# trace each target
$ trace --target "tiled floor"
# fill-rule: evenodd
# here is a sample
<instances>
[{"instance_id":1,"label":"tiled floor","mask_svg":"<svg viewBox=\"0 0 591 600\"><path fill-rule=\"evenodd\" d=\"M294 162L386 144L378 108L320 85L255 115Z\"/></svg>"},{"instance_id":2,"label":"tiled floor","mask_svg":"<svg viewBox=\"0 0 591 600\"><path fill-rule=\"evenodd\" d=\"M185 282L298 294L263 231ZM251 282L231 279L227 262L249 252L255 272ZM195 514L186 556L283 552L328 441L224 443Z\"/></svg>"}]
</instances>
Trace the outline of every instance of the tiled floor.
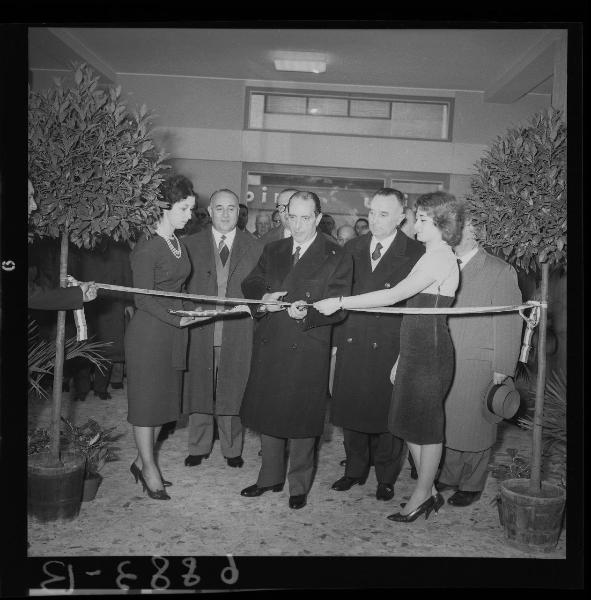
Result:
<instances>
[{"instance_id":1,"label":"tiled floor","mask_svg":"<svg viewBox=\"0 0 591 600\"><path fill-rule=\"evenodd\" d=\"M104 480L94 501L83 504L79 516L73 521L45 524L29 522L29 555L37 557L52 556L170 555L183 556L303 556L476 557L562 559L566 557L566 530L562 531L557 547L549 553L529 553L511 547L505 542L496 507L492 502L499 484L490 477L480 501L466 508L455 508L447 504L434 516L405 525L386 520L386 515L399 510L399 503L409 496L413 485L409 468L404 468L395 487L395 498L386 503L375 500L376 481L373 471L364 487L355 486L348 492L335 492L329 487L344 471L339 463L344 457L341 430L333 429L331 441L322 443L319 452L319 465L306 508L296 511L288 509L288 487L281 493L267 493L257 498L242 498L238 491L256 481L260 459L258 436L248 431L243 454L246 463L242 469L229 468L223 459L217 441L210 457L198 467L188 468L182 464L186 453L186 429L181 426L162 444L159 461L163 474L175 484L169 490L172 500L166 501L150 500L134 482L128 469L135 453L130 424L126 421L127 404L124 390L112 391L113 400L102 401L90 394L86 402L70 403L65 393L63 412L79 424L91 416L105 426L117 425L122 437L118 442L121 460L107 464L103 470ZM497 453L513 446L529 454L530 434L508 424L501 429ZM49 420L49 404L33 402L30 413L31 426L45 426Z\"/></svg>"}]
</instances>

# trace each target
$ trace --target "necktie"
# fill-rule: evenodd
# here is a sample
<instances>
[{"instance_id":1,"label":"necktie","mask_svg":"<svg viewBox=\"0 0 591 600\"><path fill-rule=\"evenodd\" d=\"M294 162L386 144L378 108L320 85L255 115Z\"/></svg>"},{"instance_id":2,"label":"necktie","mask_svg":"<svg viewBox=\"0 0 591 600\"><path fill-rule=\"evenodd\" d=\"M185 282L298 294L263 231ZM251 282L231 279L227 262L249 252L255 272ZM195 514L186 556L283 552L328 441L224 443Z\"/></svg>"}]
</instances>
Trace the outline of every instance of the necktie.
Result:
<instances>
[{"instance_id":1,"label":"necktie","mask_svg":"<svg viewBox=\"0 0 591 600\"><path fill-rule=\"evenodd\" d=\"M222 234L221 239L218 247L220 259L222 263L223 266L225 266L227 260L229 255L229 250L225 243L226 236Z\"/></svg>"},{"instance_id":2,"label":"necktie","mask_svg":"<svg viewBox=\"0 0 591 600\"><path fill-rule=\"evenodd\" d=\"M299 261L300 257L300 253L301 247L299 246L297 246L295 252L293 256L293 265L294 265Z\"/></svg>"},{"instance_id":3,"label":"necktie","mask_svg":"<svg viewBox=\"0 0 591 600\"><path fill-rule=\"evenodd\" d=\"M381 252L382 247L381 243L378 242L375 248L375 249L371 255L372 260L378 260L381 256Z\"/></svg>"}]
</instances>

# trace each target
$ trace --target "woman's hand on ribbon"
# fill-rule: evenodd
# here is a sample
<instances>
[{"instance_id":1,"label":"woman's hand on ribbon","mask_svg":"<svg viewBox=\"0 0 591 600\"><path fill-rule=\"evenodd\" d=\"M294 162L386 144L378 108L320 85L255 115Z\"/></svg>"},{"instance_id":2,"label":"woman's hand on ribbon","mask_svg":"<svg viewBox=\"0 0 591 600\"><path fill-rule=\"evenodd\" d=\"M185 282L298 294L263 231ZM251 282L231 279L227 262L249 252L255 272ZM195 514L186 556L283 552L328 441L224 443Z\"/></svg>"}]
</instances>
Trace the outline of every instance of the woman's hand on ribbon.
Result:
<instances>
[{"instance_id":1,"label":"woman's hand on ribbon","mask_svg":"<svg viewBox=\"0 0 591 600\"><path fill-rule=\"evenodd\" d=\"M329 316L338 311L341 307L341 299L334 297L336 298L329 298L318 301L313 304L313 307L319 312L325 316Z\"/></svg>"},{"instance_id":2,"label":"woman's hand on ribbon","mask_svg":"<svg viewBox=\"0 0 591 600\"><path fill-rule=\"evenodd\" d=\"M289 316L294 319L299 320L303 319L307 314L307 303L303 300L298 300L288 307L287 311Z\"/></svg>"}]
</instances>

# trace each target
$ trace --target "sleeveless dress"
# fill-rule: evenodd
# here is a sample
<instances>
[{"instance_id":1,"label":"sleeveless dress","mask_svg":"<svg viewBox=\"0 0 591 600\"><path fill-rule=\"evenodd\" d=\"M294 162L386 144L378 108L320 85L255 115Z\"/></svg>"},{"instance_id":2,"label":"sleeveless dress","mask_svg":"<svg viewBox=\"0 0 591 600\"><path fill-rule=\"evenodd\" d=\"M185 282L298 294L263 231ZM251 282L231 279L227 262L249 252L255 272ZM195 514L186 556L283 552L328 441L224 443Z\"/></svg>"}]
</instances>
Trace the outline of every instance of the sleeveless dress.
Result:
<instances>
[{"instance_id":1,"label":"sleeveless dress","mask_svg":"<svg viewBox=\"0 0 591 600\"><path fill-rule=\"evenodd\" d=\"M182 299L138 294L135 297L136 311L125 333L125 351L127 375L128 421L135 426L157 426L178 419L181 407L182 372L186 367L186 356L188 333L186 328L180 328L180 317L169 313L169 309L182 309ZM163 238L157 235L148 239L143 239L137 243L130 257L133 276L133 286L139 288L178 292L190 273L191 267L186 248L181 242L182 253L179 260L174 256Z\"/></svg>"},{"instance_id":2,"label":"sleeveless dress","mask_svg":"<svg viewBox=\"0 0 591 600\"><path fill-rule=\"evenodd\" d=\"M447 324L447 315L404 314L400 331L400 351L393 389L388 421L388 428L390 432L406 441L420 445L442 443L444 439L444 401L452 382L454 371L454 351ZM411 273L419 270L431 273L437 277L437 281L426 290L407 300L407 307L431 307L444 308L452 305L459 280L459 271L455 255L446 243L426 252L416 264Z\"/></svg>"}]
</instances>

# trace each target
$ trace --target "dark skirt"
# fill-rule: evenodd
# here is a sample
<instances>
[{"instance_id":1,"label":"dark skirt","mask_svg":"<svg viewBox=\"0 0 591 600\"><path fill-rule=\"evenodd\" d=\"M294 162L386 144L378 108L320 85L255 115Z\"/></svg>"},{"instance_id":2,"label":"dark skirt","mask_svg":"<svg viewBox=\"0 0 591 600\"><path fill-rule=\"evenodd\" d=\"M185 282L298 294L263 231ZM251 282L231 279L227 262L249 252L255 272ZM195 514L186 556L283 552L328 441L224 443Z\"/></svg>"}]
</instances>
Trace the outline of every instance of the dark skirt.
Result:
<instances>
[{"instance_id":1,"label":"dark skirt","mask_svg":"<svg viewBox=\"0 0 591 600\"><path fill-rule=\"evenodd\" d=\"M421 445L442 443L444 439L444 401L452 383L454 367L454 356L453 347L447 324L447 315L404 314L400 332L400 351L398 367L395 378L388 421L388 429L395 435L409 442ZM420 293L407 301L407 307L448 307L453 303L454 297Z\"/></svg>"},{"instance_id":2,"label":"dark skirt","mask_svg":"<svg viewBox=\"0 0 591 600\"><path fill-rule=\"evenodd\" d=\"M178 338L182 336L183 330L163 322L143 310L137 309L125 334L125 342L127 373L128 423L138 426L159 426L179 418L181 408L182 370L175 368L172 359Z\"/></svg>"}]
</instances>

